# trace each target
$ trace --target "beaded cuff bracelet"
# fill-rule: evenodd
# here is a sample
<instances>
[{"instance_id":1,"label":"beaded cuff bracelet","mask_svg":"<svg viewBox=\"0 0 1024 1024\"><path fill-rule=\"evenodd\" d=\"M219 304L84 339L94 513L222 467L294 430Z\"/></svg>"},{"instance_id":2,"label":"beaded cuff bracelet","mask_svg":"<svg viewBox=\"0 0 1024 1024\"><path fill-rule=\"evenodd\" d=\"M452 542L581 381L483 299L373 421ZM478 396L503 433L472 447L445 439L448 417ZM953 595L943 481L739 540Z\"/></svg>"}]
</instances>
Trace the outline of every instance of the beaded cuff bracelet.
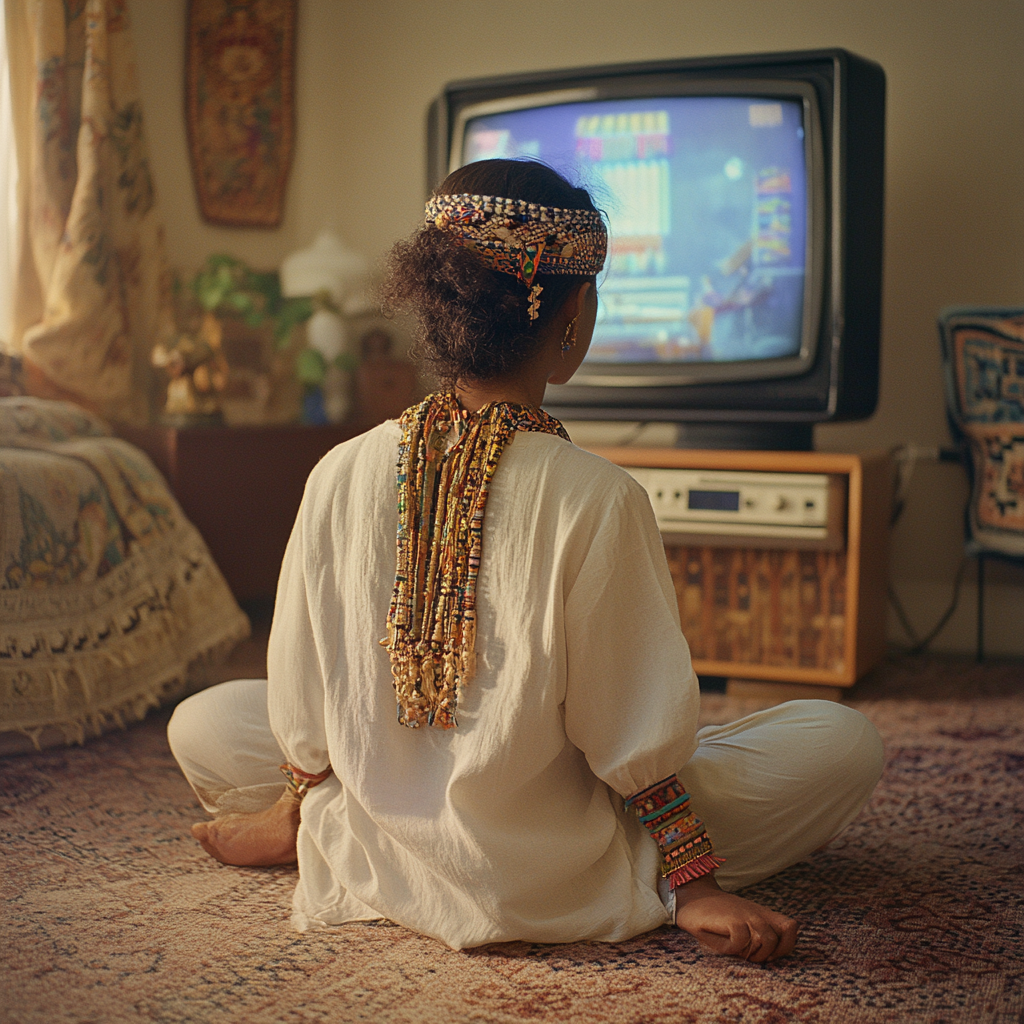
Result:
<instances>
[{"instance_id":1,"label":"beaded cuff bracelet","mask_svg":"<svg viewBox=\"0 0 1024 1024\"><path fill-rule=\"evenodd\" d=\"M304 772L292 765L286 763L279 766L279 770L284 774L289 789L296 799L301 801L309 789L324 781L332 772L332 768L328 767L325 771L315 775Z\"/></svg>"},{"instance_id":2,"label":"beaded cuff bracelet","mask_svg":"<svg viewBox=\"0 0 1024 1024\"><path fill-rule=\"evenodd\" d=\"M713 847L702 822L689 808L690 797L676 776L673 775L629 797L625 802L625 806L634 810L657 844L662 856L661 874L668 879L672 889L710 873L725 861L713 855Z\"/></svg>"}]
</instances>

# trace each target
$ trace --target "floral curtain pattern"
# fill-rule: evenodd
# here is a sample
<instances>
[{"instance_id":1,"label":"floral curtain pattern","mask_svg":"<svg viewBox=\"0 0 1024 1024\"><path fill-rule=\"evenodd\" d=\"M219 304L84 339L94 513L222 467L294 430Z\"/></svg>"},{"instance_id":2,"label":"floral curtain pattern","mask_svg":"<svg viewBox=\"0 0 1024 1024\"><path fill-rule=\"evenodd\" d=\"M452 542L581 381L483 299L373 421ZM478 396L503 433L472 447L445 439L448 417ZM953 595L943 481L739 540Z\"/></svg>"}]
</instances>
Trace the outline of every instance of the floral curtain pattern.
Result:
<instances>
[{"instance_id":1,"label":"floral curtain pattern","mask_svg":"<svg viewBox=\"0 0 1024 1024\"><path fill-rule=\"evenodd\" d=\"M158 215L147 152L127 0L5 0L15 133L18 147L20 229L15 248L15 288L10 346L24 357L29 390L41 396L69 398L116 418L143 420L148 416L148 356L153 344L173 334L173 305L162 223Z\"/></svg>"}]
</instances>

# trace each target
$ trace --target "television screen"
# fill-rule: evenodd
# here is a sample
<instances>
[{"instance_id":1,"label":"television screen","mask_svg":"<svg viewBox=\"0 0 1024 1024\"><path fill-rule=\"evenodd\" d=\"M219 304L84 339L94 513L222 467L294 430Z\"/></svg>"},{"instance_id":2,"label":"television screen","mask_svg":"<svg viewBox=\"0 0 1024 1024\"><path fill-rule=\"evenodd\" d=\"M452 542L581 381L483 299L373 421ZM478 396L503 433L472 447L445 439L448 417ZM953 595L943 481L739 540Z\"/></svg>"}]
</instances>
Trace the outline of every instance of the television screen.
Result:
<instances>
[{"instance_id":1,"label":"television screen","mask_svg":"<svg viewBox=\"0 0 1024 1024\"><path fill-rule=\"evenodd\" d=\"M589 356L567 384L548 386L544 407L557 417L677 421L682 444L756 448L810 447L813 423L867 417L875 409L878 393L884 190L885 76L879 65L842 49L684 59L552 70L447 83L428 115L428 191L464 163L491 157L539 158L590 190L610 221L610 259L599 281L600 313Z\"/></svg>"},{"instance_id":2,"label":"television screen","mask_svg":"<svg viewBox=\"0 0 1024 1024\"><path fill-rule=\"evenodd\" d=\"M809 197L804 103L800 97L693 95L554 104L467 117L462 136L461 163L499 157L538 158L589 189L607 216L610 229L609 260L599 288L599 315L587 362L594 364L652 364L717 363L797 357L803 343Z\"/></svg>"}]
</instances>

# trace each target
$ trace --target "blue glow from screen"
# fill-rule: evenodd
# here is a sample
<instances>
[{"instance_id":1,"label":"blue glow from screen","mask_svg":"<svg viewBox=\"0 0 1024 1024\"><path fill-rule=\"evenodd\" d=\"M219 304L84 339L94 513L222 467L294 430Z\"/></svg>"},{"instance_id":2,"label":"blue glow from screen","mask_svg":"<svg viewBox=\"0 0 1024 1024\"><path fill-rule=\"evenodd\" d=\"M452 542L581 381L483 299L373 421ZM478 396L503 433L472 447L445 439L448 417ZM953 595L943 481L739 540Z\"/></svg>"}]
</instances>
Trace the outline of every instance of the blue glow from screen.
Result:
<instances>
[{"instance_id":1,"label":"blue glow from screen","mask_svg":"<svg viewBox=\"0 0 1024 1024\"><path fill-rule=\"evenodd\" d=\"M800 352L806 264L807 177L801 100L759 97L688 96L574 103L518 110L473 118L466 125L463 162L501 157L529 157L543 161L590 191L610 225L609 261L599 284L600 307L588 361L600 363L726 362L791 357Z\"/></svg>"}]
</instances>

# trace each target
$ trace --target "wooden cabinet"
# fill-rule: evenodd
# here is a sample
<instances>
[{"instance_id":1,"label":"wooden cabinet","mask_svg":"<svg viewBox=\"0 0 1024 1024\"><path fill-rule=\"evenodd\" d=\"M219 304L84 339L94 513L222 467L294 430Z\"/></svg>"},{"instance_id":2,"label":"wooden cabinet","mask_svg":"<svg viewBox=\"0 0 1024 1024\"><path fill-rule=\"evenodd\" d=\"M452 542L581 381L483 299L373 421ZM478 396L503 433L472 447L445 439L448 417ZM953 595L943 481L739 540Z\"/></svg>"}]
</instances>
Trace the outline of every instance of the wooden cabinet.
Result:
<instances>
[{"instance_id":1,"label":"wooden cabinet","mask_svg":"<svg viewBox=\"0 0 1024 1024\"><path fill-rule=\"evenodd\" d=\"M791 684L787 695L837 696L882 659L885 651L891 470L887 454L860 455L811 452L756 452L622 448L595 449L597 453L623 466L830 475L845 483L845 510L845 531L841 543L802 549L784 548L767 538L731 539L728 546L705 536L686 537L678 532L666 537L666 552L679 599L681 618L698 675L729 678L731 692L753 692L750 686L735 685L739 680ZM776 684L770 692L783 693Z\"/></svg>"},{"instance_id":2,"label":"wooden cabinet","mask_svg":"<svg viewBox=\"0 0 1024 1024\"><path fill-rule=\"evenodd\" d=\"M118 426L118 434L147 453L165 477L185 513L200 531L238 601L273 597L284 551L302 496L307 477L320 458L336 445L363 431L364 425L343 424L335 426L272 426L167 428Z\"/></svg>"}]
</instances>

